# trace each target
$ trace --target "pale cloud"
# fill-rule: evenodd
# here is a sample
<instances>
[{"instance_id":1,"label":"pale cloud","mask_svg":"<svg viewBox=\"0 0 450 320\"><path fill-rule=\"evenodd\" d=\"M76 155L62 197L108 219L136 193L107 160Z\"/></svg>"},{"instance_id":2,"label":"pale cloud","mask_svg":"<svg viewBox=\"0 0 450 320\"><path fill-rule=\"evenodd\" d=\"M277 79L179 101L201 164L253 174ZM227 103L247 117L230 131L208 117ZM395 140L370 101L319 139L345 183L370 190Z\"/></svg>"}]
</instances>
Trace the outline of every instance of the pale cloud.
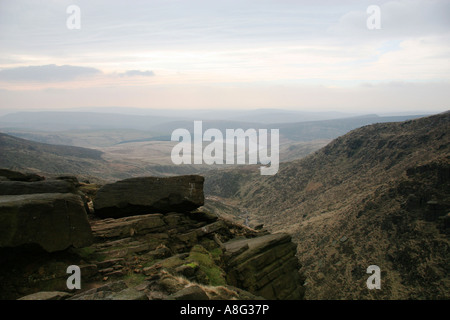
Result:
<instances>
[{"instance_id":1,"label":"pale cloud","mask_svg":"<svg viewBox=\"0 0 450 320\"><path fill-rule=\"evenodd\" d=\"M450 21L447 16L450 12L450 2L445 0L396 0L394 1L377 1L363 2L350 11L341 16L337 22L329 26L327 31L345 41L351 40L358 43L376 40L386 40L397 38L421 37L430 35L434 36L438 34L448 34L450 27ZM366 22L369 15L366 11L369 4L379 5L380 13L381 30L369 30L366 26Z\"/></svg>"},{"instance_id":2,"label":"pale cloud","mask_svg":"<svg viewBox=\"0 0 450 320\"><path fill-rule=\"evenodd\" d=\"M155 76L155 73L152 71L147 71L133 70L129 70L123 73L120 73L119 76L124 77L130 77L137 76L150 77Z\"/></svg>"},{"instance_id":3,"label":"pale cloud","mask_svg":"<svg viewBox=\"0 0 450 320\"><path fill-rule=\"evenodd\" d=\"M81 30L66 29L66 7L74 1L0 1L0 88L9 90L0 91L0 107L25 105L62 106L69 100L73 107L118 104L145 107L212 107L233 108L244 107L325 108L329 109L373 107L426 108L427 98L417 94L433 95L433 107L446 108L437 99L448 99L448 84L450 80L450 22L448 18L450 3L446 0L354 0L334 1L248 0L211 1L203 0L181 1L172 0L134 1L76 1L81 10ZM382 30L367 30L367 7L373 4L380 5ZM366 98L379 103L366 103ZM406 83L400 91L398 83Z\"/></svg>"},{"instance_id":4,"label":"pale cloud","mask_svg":"<svg viewBox=\"0 0 450 320\"><path fill-rule=\"evenodd\" d=\"M102 72L95 68L66 65L58 66L59 65L49 64L51 65L33 66L29 66L10 68L0 70L0 81L23 82L49 82L70 81L81 77L94 75Z\"/></svg>"}]
</instances>

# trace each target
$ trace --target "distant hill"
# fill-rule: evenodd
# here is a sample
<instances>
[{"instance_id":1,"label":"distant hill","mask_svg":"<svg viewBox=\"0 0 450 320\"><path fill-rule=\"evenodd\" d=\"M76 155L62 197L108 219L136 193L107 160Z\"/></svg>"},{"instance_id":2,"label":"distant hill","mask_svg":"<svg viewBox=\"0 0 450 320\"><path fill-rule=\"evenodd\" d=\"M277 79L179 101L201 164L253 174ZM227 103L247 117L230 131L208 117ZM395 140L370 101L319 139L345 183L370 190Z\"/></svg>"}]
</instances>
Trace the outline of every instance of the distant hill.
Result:
<instances>
[{"instance_id":1,"label":"distant hill","mask_svg":"<svg viewBox=\"0 0 450 320\"><path fill-rule=\"evenodd\" d=\"M80 177L95 181L103 182L141 176L164 176L190 174L197 173L205 170L205 166L177 166L171 163L147 163L138 159L104 159L105 154L101 151L87 148L62 145L55 145L27 140L2 133L0 133L0 168L4 168L35 173L40 173L48 176L65 174L76 175ZM207 165L206 169L210 169Z\"/></svg>"},{"instance_id":2,"label":"distant hill","mask_svg":"<svg viewBox=\"0 0 450 320\"><path fill-rule=\"evenodd\" d=\"M228 129L279 129L282 137L295 141L308 141L328 139L333 139L363 125L385 122L400 121L421 117L417 115L412 115L392 117L383 117L375 115L366 115L357 117L335 112L302 112L279 110L261 110L240 111L230 110L226 111L188 110L173 112L155 111L139 115L132 114L68 111L18 112L0 116L0 127L5 133L39 142L89 147L104 147L126 142L147 141L153 141L157 139L167 140L175 129L184 128L192 132L194 120L203 120L203 130L214 128L224 131Z\"/></svg>"},{"instance_id":3,"label":"distant hill","mask_svg":"<svg viewBox=\"0 0 450 320\"><path fill-rule=\"evenodd\" d=\"M423 117L423 115L393 116L364 115L366 116L351 117L327 120L302 122L298 123L287 123L275 125L270 125L273 127L278 127L281 135L291 140L298 141L309 141L321 139L333 139L345 134L351 130L370 124L403 121Z\"/></svg>"},{"instance_id":4,"label":"distant hill","mask_svg":"<svg viewBox=\"0 0 450 320\"><path fill-rule=\"evenodd\" d=\"M139 141L153 141L159 139L161 142L161 137L147 131L130 129L103 129L81 130L47 131L23 129L4 129L5 133L17 137L38 142L51 144L75 146L89 148L99 148L112 146L118 144ZM169 137L165 140L170 140L170 135Z\"/></svg>"},{"instance_id":5,"label":"distant hill","mask_svg":"<svg viewBox=\"0 0 450 320\"><path fill-rule=\"evenodd\" d=\"M375 115L360 116L356 117L332 119L328 120L278 123L279 122L263 123L257 122L250 114L247 121L221 120L206 120L202 121L203 131L212 128L220 129L223 133L227 129L235 129L242 128L244 131L250 128L257 129L279 129L280 136L293 141L308 141L328 139L333 139L354 129L369 124L401 121L423 117L420 115L398 116L383 117ZM177 128L184 128L193 133L194 122L190 120L182 120L155 125L151 127L154 132L159 132L168 136Z\"/></svg>"},{"instance_id":6,"label":"distant hill","mask_svg":"<svg viewBox=\"0 0 450 320\"><path fill-rule=\"evenodd\" d=\"M107 163L102 158L102 152L98 150L70 146L54 145L30 141L5 134L0 132L0 167L35 172L55 173L90 174L100 173Z\"/></svg>"},{"instance_id":7,"label":"distant hill","mask_svg":"<svg viewBox=\"0 0 450 320\"><path fill-rule=\"evenodd\" d=\"M300 160L282 163L276 176L260 176L258 167L210 172L205 175L205 192L208 196L206 206L214 208L214 203L219 202L228 216L234 206L237 219L242 219L244 214L250 216L250 223L262 223L272 231L283 231L291 233L298 245L298 254L307 276L307 288L306 295L308 299L450 299L450 215L450 112L403 122L373 124L352 131L336 139L318 151ZM365 283L369 276L365 271L369 265L377 265L381 268L382 290L368 290Z\"/></svg>"},{"instance_id":8,"label":"distant hill","mask_svg":"<svg viewBox=\"0 0 450 320\"><path fill-rule=\"evenodd\" d=\"M97 160L101 160L102 151L91 149L79 147L66 146L62 145L54 145L42 143L34 142L19 138L11 136L6 134L0 133L0 146L4 152L5 151L13 147L16 151L25 150L46 153L62 156L69 157L73 157Z\"/></svg>"},{"instance_id":9,"label":"distant hill","mask_svg":"<svg viewBox=\"0 0 450 320\"><path fill-rule=\"evenodd\" d=\"M170 117L147 116L137 115L85 112L52 111L43 111L39 112L20 112L8 114L0 117L0 128L6 128L25 129L29 130L50 131L85 130L127 129L142 130L150 131L150 126L164 122L172 121L178 118L174 116Z\"/></svg>"}]
</instances>

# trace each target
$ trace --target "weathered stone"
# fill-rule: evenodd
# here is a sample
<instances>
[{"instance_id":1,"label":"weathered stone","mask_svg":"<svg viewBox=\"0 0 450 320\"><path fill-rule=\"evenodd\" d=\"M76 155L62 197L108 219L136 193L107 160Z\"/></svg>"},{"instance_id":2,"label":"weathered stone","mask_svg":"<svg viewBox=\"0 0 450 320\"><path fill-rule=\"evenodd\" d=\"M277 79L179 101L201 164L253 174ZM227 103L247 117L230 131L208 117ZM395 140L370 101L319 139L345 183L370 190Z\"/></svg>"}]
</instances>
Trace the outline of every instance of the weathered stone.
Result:
<instances>
[{"instance_id":1,"label":"weathered stone","mask_svg":"<svg viewBox=\"0 0 450 320\"><path fill-rule=\"evenodd\" d=\"M118 280L120 281L111 282L100 287L91 289L80 293L73 296L66 300L112 300L115 293L117 293L127 289L128 287L123 280Z\"/></svg>"},{"instance_id":2,"label":"weathered stone","mask_svg":"<svg viewBox=\"0 0 450 320\"><path fill-rule=\"evenodd\" d=\"M97 267L100 268L107 268L113 266L117 264L125 262L123 258L117 258L115 259L110 259L99 262L97 262Z\"/></svg>"},{"instance_id":3,"label":"weathered stone","mask_svg":"<svg viewBox=\"0 0 450 320\"><path fill-rule=\"evenodd\" d=\"M298 273L299 265L296 256L296 245L291 241L291 237L287 234L279 233L248 239L236 240L223 244L228 253L227 268L228 270L227 279L230 284L241 288L259 296L269 299L303 299L302 282Z\"/></svg>"},{"instance_id":4,"label":"weathered stone","mask_svg":"<svg viewBox=\"0 0 450 320\"><path fill-rule=\"evenodd\" d=\"M40 181L45 180L45 178L36 174L30 173L23 173L6 169L0 169L0 176L2 176L11 181L26 181L24 182Z\"/></svg>"},{"instance_id":5,"label":"weathered stone","mask_svg":"<svg viewBox=\"0 0 450 320\"><path fill-rule=\"evenodd\" d=\"M182 212L187 212L195 209L203 205L204 201L203 186L204 178L196 175L188 175L186 176L181 176L161 178L157 177L146 177L125 179L112 184L108 184L99 189L94 200L94 204L95 214L103 218L111 217L116 218L128 216L155 213Z\"/></svg>"},{"instance_id":6,"label":"weathered stone","mask_svg":"<svg viewBox=\"0 0 450 320\"><path fill-rule=\"evenodd\" d=\"M96 264L86 264L84 265L80 265L80 272L83 276L83 280L84 279L92 277L96 275L98 271L98 268Z\"/></svg>"},{"instance_id":7,"label":"weathered stone","mask_svg":"<svg viewBox=\"0 0 450 320\"><path fill-rule=\"evenodd\" d=\"M122 277L124 276L124 272L121 270L116 270L105 274L106 277Z\"/></svg>"},{"instance_id":8,"label":"weathered stone","mask_svg":"<svg viewBox=\"0 0 450 320\"><path fill-rule=\"evenodd\" d=\"M189 247L194 245L198 242L197 239L197 235L196 231L192 231L187 233L177 235L177 239L185 244Z\"/></svg>"},{"instance_id":9,"label":"weathered stone","mask_svg":"<svg viewBox=\"0 0 450 320\"><path fill-rule=\"evenodd\" d=\"M134 288L128 288L112 295L111 299L114 300L148 300L148 299L145 293Z\"/></svg>"},{"instance_id":10,"label":"weathered stone","mask_svg":"<svg viewBox=\"0 0 450 320\"><path fill-rule=\"evenodd\" d=\"M224 222L225 221L220 220L215 222L214 222L198 229L196 231L198 237L204 236L210 234L218 232L223 229L225 229L227 228Z\"/></svg>"},{"instance_id":11,"label":"weathered stone","mask_svg":"<svg viewBox=\"0 0 450 320\"><path fill-rule=\"evenodd\" d=\"M114 271L114 268L110 267L108 268L107 268L99 270L99 273L109 273Z\"/></svg>"},{"instance_id":12,"label":"weathered stone","mask_svg":"<svg viewBox=\"0 0 450 320\"><path fill-rule=\"evenodd\" d=\"M140 216L127 217L116 219L108 219L97 221L92 224L92 230L95 238L100 240L101 239L122 238L137 235L143 235L149 232L155 232L165 226L162 214L149 214Z\"/></svg>"},{"instance_id":13,"label":"weathered stone","mask_svg":"<svg viewBox=\"0 0 450 320\"><path fill-rule=\"evenodd\" d=\"M75 186L78 187L81 185L77 177L75 176L67 175L69 176L59 176L54 179L61 180L63 180L69 182Z\"/></svg>"},{"instance_id":14,"label":"weathered stone","mask_svg":"<svg viewBox=\"0 0 450 320\"><path fill-rule=\"evenodd\" d=\"M160 245L154 250L147 253L146 256L152 259L161 259L165 258L170 257L172 253L170 249L164 245Z\"/></svg>"},{"instance_id":15,"label":"weathered stone","mask_svg":"<svg viewBox=\"0 0 450 320\"><path fill-rule=\"evenodd\" d=\"M245 251L249 249L248 244L246 243L242 243L242 245L236 247L230 248L227 249L227 247L222 243L221 249L222 247L225 251L226 250L224 256L225 257L227 261L229 261L233 258L239 255Z\"/></svg>"},{"instance_id":16,"label":"weathered stone","mask_svg":"<svg viewBox=\"0 0 450 320\"><path fill-rule=\"evenodd\" d=\"M178 226L181 222L183 218L183 214L177 213L171 213L164 216L164 220L167 225L172 228Z\"/></svg>"},{"instance_id":17,"label":"weathered stone","mask_svg":"<svg viewBox=\"0 0 450 320\"><path fill-rule=\"evenodd\" d=\"M54 291L42 291L44 292L39 292L22 297L17 300L63 300L71 296L70 295L70 294L66 292Z\"/></svg>"},{"instance_id":18,"label":"weathered stone","mask_svg":"<svg viewBox=\"0 0 450 320\"><path fill-rule=\"evenodd\" d=\"M178 300L209 300L208 296L202 288L196 285L192 285L192 286L187 287L180 290L170 296L171 299Z\"/></svg>"},{"instance_id":19,"label":"weathered stone","mask_svg":"<svg viewBox=\"0 0 450 320\"><path fill-rule=\"evenodd\" d=\"M132 246L127 248L129 253L133 253L142 254L140 253L148 252L150 250L150 246L149 245L144 243L145 244L143 244L136 246Z\"/></svg>"},{"instance_id":20,"label":"weathered stone","mask_svg":"<svg viewBox=\"0 0 450 320\"><path fill-rule=\"evenodd\" d=\"M130 245L132 245L133 241L133 238L129 237L126 238L122 238L115 240L109 240L109 238L107 242L99 242L95 243L94 247L99 250L103 251L108 250L119 247ZM91 227L94 227L93 223L92 225L91 223Z\"/></svg>"},{"instance_id":21,"label":"weathered stone","mask_svg":"<svg viewBox=\"0 0 450 320\"><path fill-rule=\"evenodd\" d=\"M148 287L150 283L149 281L142 281L142 282L134 287L137 291L143 291L147 289L148 289Z\"/></svg>"},{"instance_id":22,"label":"weathered stone","mask_svg":"<svg viewBox=\"0 0 450 320\"><path fill-rule=\"evenodd\" d=\"M15 247L30 244L36 244L42 247L45 251L51 252L63 250L71 246L78 248L89 246L93 240L91 229L83 203L78 195L71 194L49 193L45 194L16 195L8 196L0 196L0 247Z\"/></svg>"},{"instance_id":23,"label":"weathered stone","mask_svg":"<svg viewBox=\"0 0 450 320\"><path fill-rule=\"evenodd\" d=\"M18 181L0 181L0 195L18 195L25 194L48 193L75 193L76 190L73 184L67 181L61 180L45 180L43 181L28 182Z\"/></svg>"},{"instance_id":24,"label":"weathered stone","mask_svg":"<svg viewBox=\"0 0 450 320\"><path fill-rule=\"evenodd\" d=\"M129 254L127 253L129 253L127 248L121 248L123 249L118 249L104 252L102 252L110 258L123 258Z\"/></svg>"},{"instance_id":25,"label":"weathered stone","mask_svg":"<svg viewBox=\"0 0 450 320\"><path fill-rule=\"evenodd\" d=\"M158 266L149 266L151 267L146 267L142 269L142 273L145 275L151 275L155 274L158 270L159 269L161 268L161 266L159 266L160 268L157 268Z\"/></svg>"},{"instance_id":26,"label":"weathered stone","mask_svg":"<svg viewBox=\"0 0 450 320\"><path fill-rule=\"evenodd\" d=\"M181 181L181 190L173 184L173 190L166 189L166 178L159 187L145 188L143 183L133 186L127 182L127 191L121 186L121 191L130 199L118 205L128 213L138 215L100 219L91 219L90 235L96 243L79 250L69 250L71 263L80 266L83 280L82 289L97 287L102 278L105 283L131 276L127 281L131 287L122 282L116 282L80 293L74 292L66 299L101 300L184 299L253 299L262 297L272 299L302 299L304 291L301 285L305 279L299 279L299 268L295 245L288 234L267 235L267 231L259 232L217 217L201 208L191 211L194 200L181 198L196 198L193 194L186 196L186 176ZM40 237L42 232L26 231L29 227L38 222L39 228L55 232L52 228L64 223L73 224L72 218L63 210L71 210L73 204L66 200L77 195L67 192L54 196L59 200L50 200L54 193L7 196L0 196L0 243L14 240L14 246L28 243L23 241L18 244L18 240ZM64 291L67 277L65 259L69 256L62 252L51 255L65 261L57 261L57 266L48 267L39 263L26 263L23 268L29 272L17 272L19 276L9 282L5 276L1 280L6 295L16 299L23 295L40 290ZM155 209L154 204L133 202L134 188L141 189L140 201L155 192L160 198L158 206L160 213L147 213ZM34 246L21 246L20 250L15 247L3 248L2 252L22 255L23 250L37 251ZM68 183L73 186L77 182L75 177L62 177L63 180L54 180L50 183ZM32 282L33 289L26 291L23 285L14 288L22 274L28 287ZM29 209L22 216L18 214L27 208L30 199L39 203L38 209ZM9 205L12 196L18 201L16 207ZM48 213L57 210L63 212L55 217ZM39 256L45 261L47 254L39 250ZM167 198L161 198L161 189L168 194ZM20 230L24 234L17 235L11 230ZM24 215L31 221L20 222ZM194 182L191 193L195 193L197 188ZM26 182L28 188L38 184ZM167 206L167 212L161 209L162 204ZM10 259L9 262L13 268L15 261ZM54 237L46 242L56 242ZM57 249L46 247L49 252ZM144 209L139 213L135 209ZM42 293L42 299L48 298ZM49 215L53 218L44 220ZM4 270L11 269L7 265ZM18 220L11 218L22 217Z\"/></svg>"}]
</instances>

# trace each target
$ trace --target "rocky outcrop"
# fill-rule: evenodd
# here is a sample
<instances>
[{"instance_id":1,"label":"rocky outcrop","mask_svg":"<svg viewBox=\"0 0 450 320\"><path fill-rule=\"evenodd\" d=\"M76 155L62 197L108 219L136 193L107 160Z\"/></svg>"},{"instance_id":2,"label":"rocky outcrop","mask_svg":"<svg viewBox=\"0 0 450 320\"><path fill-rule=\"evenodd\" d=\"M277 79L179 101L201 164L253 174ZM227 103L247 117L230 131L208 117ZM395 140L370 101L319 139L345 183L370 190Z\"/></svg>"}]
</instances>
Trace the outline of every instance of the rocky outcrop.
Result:
<instances>
[{"instance_id":1,"label":"rocky outcrop","mask_svg":"<svg viewBox=\"0 0 450 320\"><path fill-rule=\"evenodd\" d=\"M134 215L153 213L164 213L173 211L178 212L187 212L195 209L203 205L204 201L203 187L204 177L193 175L182 176L162 178L152 177L132 178L119 181L115 183L105 185L98 190L94 203L95 214L102 218L116 218Z\"/></svg>"},{"instance_id":2,"label":"rocky outcrop","mask_svg":"<svg viewBox=\"0 0 450 320\"><path fill-rule=\"evenodd\" d=\"M88 221L86 199L83 193L79 191L75 180L66 178L49 180L35 174L27 174L0 168L0 175L4 178L0 182L0 248L13 248L23 246L38 246L48 252L64 250L71 246L78 247L84 247L90 245L93 239L90 225Z\"/></svg>"},{"instance_id":3,"label":"rocky outcrop","mask_svg":"<svg viewBox=\"0 0 450 320\"><path fill-rule=\"evenodd\" d=\"M122 280L112 282L102 286L88 290L79 294L77 294L69 298L69 300L148 300L147 296L142 290L138 290L134 288L129 288L127 284Z\"/></svg>"},{"instance_id":4,"label":"rocky outcrop","mask_svg":"<svg viewBox=\"0 0 450 320\"><path fill-rule=\"evenodd\" d=\"M48 252L53 252L66 249L71 246L79 248L89 246L92 242L92 235L84 205L79 196L69 193L65 194L57 193L47 193L43 194L17 195L0 196L0 247L16 247L24 245L38 245Z\"/></svg>"},{"instance_id":5,"label":"rocky outcrop","mask_svg":"<svg viewBox=\"0 0 450 320\"><path fill-rule=\"evenodd\" d=\"M36 174L30 173L24 173L6 169L0 169L0 178L4 178L0 180L0 181L4 180L5 181L23 181L27 182L40 181L45 180L45 178Z\"/></svg>"},{"instance_id":6,"label":"rocky outcrop","mask_svg":"<svg viewBox=\"0 0 450 320\"><path fill-rule=\"evenodd\" d=\"M94 264L97 271L96 278L90 280L114 281L127 276L141 280L136 290L128 290L136 297L141 297L144 291L149 299L219 299L225 295L229 298L250 299L302 299L304 292L302 284L304 279L300 275L295 245L288 234L268 234L264 231L256 231L224 220L201 211L194 211L187 213L148 214L114 219L102 219L91 222L95 242L90 248L89 263ZM88 293L77 296L76 299L113 299L123 290L135 287L129 287L107 293L92 290Z\"/></svg>"},{"instance_id":7,"label":"rocky outcrop","mask_svg":"<svg viewBox=\"0 0 450 320\"><path fill-rule=\"evenodd\" d=\"M227 266L227 277L228 283L269 299L301 299L304 294L304 289L300 285L303 281L298 272L300 266L296 257L296 246L291 240L290 235L282 233L271 234L250 239L238 240L233 240L224 244L226 250L224 254L228 257Z\"/></svg>"},{"instance_id":8,"label":"rocky outcrop","mask_svg":"<svg viewBox=\"0 0 450 320\"><path fill-rule=\"evenodd\" d=\"M126 181L125 188L113 186L113 195L106 195L108 187L104 187L100 198L113 200L119 190L127 194L130 205L124 205L127 216L101 219L93 215L86 215L81 198L74 193L10 195L0 196L0 299L49 300L55 299L74 300L139 300L282 299L301 299L303 295L303 281L298 272L299 267L295 256L296 248L287 234L271 234L263 230L256 230L225 220L198 207L204 197L197 184L202 185L203 179L194 175L173 179L140 179L134 188ZM79 266L81 275L81 290L67 290L67 267L73 265ZM148 196L150 200L146 202L142 189L144 185L151 185L150 191L159 189L158 197ZM26 244L37 244L48 252L38 251ZM138 203L133 200L134 193L143 198ZM174 187L176 181L180 182L180 190ZM156 207L165 209L159 212L153 212Z\"/></svg>"},{"instance_id":9,"label":"rocky outcrop","mask_svg":"<svg viewBox=\"0 0 450 320\"><path fill-rule=\"evenodd\" d=\"M295 258L296 247L292 243L289 236L284 234L269 235L265 232L252 230L221 219L200 211L195 211L186 214L176 213L142 215L115 219L106 219L91 221L94 240L94 245L80 249L72 249L72 253L80 255L79 260L69 260L65 263L80 265L82 277L82 291L72 292L70 297L64 297L73 300L132 300L149 299L153 300L172 299L299 299L303 297L302 280L298 272L298 265ZM62 272L53 276L46 273L56 268L52 265L40 265L41 273L46 275L39 286L48 287L48 279L54 282L52 290L63 290L67 276ZM38 272L28 278L43 277ZM95 285L102 282L106 283L102 286Z\"/></svg>"},{"instance_id":10,"label":"rocky outcrop","mask_svg":"<svg viewBox=\"0 0 450 320\"><path fill-rule=\"evenodd\" d=\"M28 182L18 181L0 181L0 195L18 195L25 194L48 193L75 193L76 191L75 185L67 181L61 180L45 180L43 181Z\"/></svg>"}]
</instances>

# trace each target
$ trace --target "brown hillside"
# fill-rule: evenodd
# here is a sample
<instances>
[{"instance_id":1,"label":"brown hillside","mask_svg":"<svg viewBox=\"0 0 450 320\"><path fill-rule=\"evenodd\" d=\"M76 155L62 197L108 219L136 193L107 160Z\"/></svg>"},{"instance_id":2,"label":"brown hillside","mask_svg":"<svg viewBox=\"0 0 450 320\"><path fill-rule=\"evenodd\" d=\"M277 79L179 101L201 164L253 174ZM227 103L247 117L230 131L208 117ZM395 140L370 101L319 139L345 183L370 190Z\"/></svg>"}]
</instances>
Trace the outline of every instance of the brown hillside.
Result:
<instances>
[{"instance_id":1,"label":"brown hillside","mask_svg":"<svg viewBox=\"0 0 450 320\"><path fill-rule=\"evenodd\" d=\"M376 124L363 127L336 139L320 150L301 160L282 164L276 176L260 176L257 169L243 176L232 170L206 175L205 193L209 196L228 198L230 203L238 203L240 211L250 212L250 218L263 222L271 231L283 231L291 233L298 245L298 255L308 277L306 296L311 299L430 299L450 298L449 258L450 164L450 112L404 122ZM370 275L365 271L369 265L378 265L381 270L381 290L367 290L366 281Z\"/></svg>"}]
</instances>

